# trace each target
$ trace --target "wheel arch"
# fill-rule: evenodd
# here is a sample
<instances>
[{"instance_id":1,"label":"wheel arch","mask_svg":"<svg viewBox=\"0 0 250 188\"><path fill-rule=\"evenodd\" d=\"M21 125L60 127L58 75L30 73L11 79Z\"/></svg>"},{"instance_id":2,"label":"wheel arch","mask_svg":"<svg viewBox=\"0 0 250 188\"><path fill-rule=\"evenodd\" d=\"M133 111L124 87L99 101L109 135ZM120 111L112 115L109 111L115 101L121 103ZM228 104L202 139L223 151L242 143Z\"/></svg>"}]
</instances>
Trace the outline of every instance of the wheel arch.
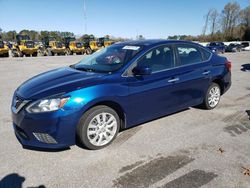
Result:
<instances>
[{"instance_id":1,"label":"wheel arch","mask_svg":"<svg viewBox=\"0 0 250 188\"><path fill-rule=\"evenodd\" d=\"M105 101L100 101L90 105L85 111L84 113L92 108L96 106L103 105L104 105L111 108L116 111L121 121L121 130L125 128L126 126L126 117L125 112L121 105L117 102L109 100L103 100Z\"/></svg>"},{"instance_id":2,"label":"wheel arch","mask_svg":"<svg viewBox=\"0 0 250 188\"><path fill-rule=\"evenodd\" d=\"M225 94L224 93L224 84L222 80L218 78L215 79L211 82L213 82L219 85L221 91L221 95Z\"/></svg>"}]
</instances>

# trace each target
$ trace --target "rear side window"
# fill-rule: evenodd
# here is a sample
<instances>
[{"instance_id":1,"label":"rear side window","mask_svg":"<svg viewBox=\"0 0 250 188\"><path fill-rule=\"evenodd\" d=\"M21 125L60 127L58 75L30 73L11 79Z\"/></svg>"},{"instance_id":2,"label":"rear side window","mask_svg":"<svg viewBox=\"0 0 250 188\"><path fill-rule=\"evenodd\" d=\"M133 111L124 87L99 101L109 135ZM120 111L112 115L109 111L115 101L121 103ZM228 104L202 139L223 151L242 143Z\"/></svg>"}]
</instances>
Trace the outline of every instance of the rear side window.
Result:
<instances>
[{"instance_id":1,"label":"rear side window","mask_svg":"<svg viewBox=\"0 0 250 188\"><path fill-rule=\"evenodd\" d=\"M203 57L203 61L208 61L209 60L211 56L211 52L209 52L209 51L202 48L200 48L201 53L202 51Z\"/></svg>"},{"instance_id":2,"label":"rear side window","mask_svg":"<svg viewBox=\"0 0 250 188\"><path fill-rule=\"evenodd\" d=\"M198 63L203 61L202 55L198 47L192 45L188 45L184 44L186 45L177 45L177 52L179 59L179 66L182 66L191 64Z\"/></svg>"}]
</instances>

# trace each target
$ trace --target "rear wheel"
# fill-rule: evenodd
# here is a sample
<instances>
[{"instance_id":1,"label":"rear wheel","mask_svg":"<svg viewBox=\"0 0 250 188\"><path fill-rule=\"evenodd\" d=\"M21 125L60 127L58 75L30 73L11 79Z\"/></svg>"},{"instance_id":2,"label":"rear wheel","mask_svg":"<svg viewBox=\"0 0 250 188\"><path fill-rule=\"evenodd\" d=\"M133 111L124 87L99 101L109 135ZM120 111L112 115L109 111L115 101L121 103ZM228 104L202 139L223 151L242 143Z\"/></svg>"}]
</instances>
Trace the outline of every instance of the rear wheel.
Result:
<instances>
[{"instance_id":1,"label":"rear wheel","mask_svg":"<svg viewBox=\"0 0 250 188\"><path fill-rule=\"evenodd\" d=\"M94 150L103 148L110 144L115 138L117 135L119 131L120 125L120 119L118 115L113 109L106 106L101 105L92 108L85 113L82 117L78 125L77 130L77 135L79 139L80 142L89 149L90 149Z\"/></svg>"},{"instance_id":2,"label":"rear wheel","mask_svg":"<svg viewBox=\"0 0 250 188\"><path fill-rule=\"evenodd\" d=\"M212 109L216 107L219 103L221 94L221 90L219 85L216 83L212 83L208 89L205 96L203 103L204 104L202 104L205 109Z\"/></svg>"},{"instance_id":3,"label":"rear wheel","mask_svg":"<svg viewBox=\"0 0 250 188\"><path fill-rule=\"evenodd\" d=\"M39 53L36 52L32 54L32 57L37 57L37 54Z\"/></svg>"}]
</instances>

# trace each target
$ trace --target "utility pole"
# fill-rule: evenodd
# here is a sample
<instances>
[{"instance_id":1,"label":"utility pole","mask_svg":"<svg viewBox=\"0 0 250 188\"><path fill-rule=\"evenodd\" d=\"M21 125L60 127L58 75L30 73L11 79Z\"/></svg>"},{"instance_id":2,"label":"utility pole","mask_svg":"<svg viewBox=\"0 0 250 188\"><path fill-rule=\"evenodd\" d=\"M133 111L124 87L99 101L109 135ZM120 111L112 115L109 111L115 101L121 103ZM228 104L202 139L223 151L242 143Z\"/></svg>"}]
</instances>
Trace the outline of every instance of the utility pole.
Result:
<instances>
[{"instance_id":1,"label":"utility pole","mask_svg":"<svg viewBox=\"0 0 250 188\"><path fill-rule=\"evenodd\" d=\"M83 0L84 2L83 1L84 5L84 31L86 35L87 32L87 20L86 7L86 0Z\"/></svg>"}]
</instances>

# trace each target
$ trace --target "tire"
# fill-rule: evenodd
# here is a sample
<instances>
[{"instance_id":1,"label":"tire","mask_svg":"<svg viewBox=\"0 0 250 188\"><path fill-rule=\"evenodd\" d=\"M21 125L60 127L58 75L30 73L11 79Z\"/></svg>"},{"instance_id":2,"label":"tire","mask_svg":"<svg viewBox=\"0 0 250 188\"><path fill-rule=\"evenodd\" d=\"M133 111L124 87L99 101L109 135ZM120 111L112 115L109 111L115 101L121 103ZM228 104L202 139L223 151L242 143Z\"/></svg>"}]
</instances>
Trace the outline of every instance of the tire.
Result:
<instances>
[{"instance_id":1,"label":"tire","mask_svg":"<svg viewBox=\"0 0 250 188\"><path fill-rule=\"evenodd\" d=\"M32 57L37 57L38 53L36 52L32 54Z\"/></svg>"},{"instance_id":2,"label":"tire","mask_svg":"<svg viewBox=\"0 0 250 188\"><path fill-rule=\"evenodd\" d=\"M25 56L24 55L20 50L18 56L21 57Z\"/></svg>"},{"instance_id":3,"label":"tire","mask_svg":"<svg viewBox=\"0 0 250 188\"><path fill-rule=\"evenodd\" d=\"M54 54L51 49L47 49L47 52L48 56L54 56Z\"/></svg>"},{"instance_id":4,"label":"tire","mask_svg":"<svg viewBox=\"0 0 250 188\"><path fill-rule=\"evenodd\" d=\"M3 55L5 56L3 57L9 57L9 53L7 53Z\"/></svg>"},{"instance_id":5,"label":"tire","mask_svg":"<svg viewBox=\"0 0 250 188\"><path fill-rule=\"evenodd\" d=\"M73 52L69 49L67 49L66 54L69 55L73 55Z\"/></svg>"},{"instance_id":6,"label":"tire","mask_svg":"<svg viewBox=\"0 0 250 188\"><path fill-rule=\"evenodd\" d=\"M216 83L212 83L209 87L205 95L203 103L202 102L202 107L209 110L212 109L214 109L219 103L221 95L221 91L220 86ZM212 93L214 93L214 96L211 96Z\"/></svg>"},{"instance_id":7,"label":"tire","mask_svg":"<svg viewBox=\"0 0 250 188\"><path fill-rule=\"evenodd\" d=\"M92 49L91 48L87 48L86 51L86 53L87 55L92 54Z\"/></svg>"},{"instance_id":8,"label":"tire","mask_svg":"<svg viewBox=\"0 0 250 188\"><path fill-rule=\"evenodd\" d=\"M107 146L112 143L113 139L114 140L118 133L120 128L120 119L117 113L113 109L103 105L99 105L101 106L96 106L92 108L86 112L84 114L80 120L78 125L77 128L77 136L81 144L85 146L87 148L93 150L101 149ZM103 119L107 119L104 122ZM110 127L108 127L112 125L114 126ZM107 138L109 139L104 139Z\"/></svg>"}]
</instances>

